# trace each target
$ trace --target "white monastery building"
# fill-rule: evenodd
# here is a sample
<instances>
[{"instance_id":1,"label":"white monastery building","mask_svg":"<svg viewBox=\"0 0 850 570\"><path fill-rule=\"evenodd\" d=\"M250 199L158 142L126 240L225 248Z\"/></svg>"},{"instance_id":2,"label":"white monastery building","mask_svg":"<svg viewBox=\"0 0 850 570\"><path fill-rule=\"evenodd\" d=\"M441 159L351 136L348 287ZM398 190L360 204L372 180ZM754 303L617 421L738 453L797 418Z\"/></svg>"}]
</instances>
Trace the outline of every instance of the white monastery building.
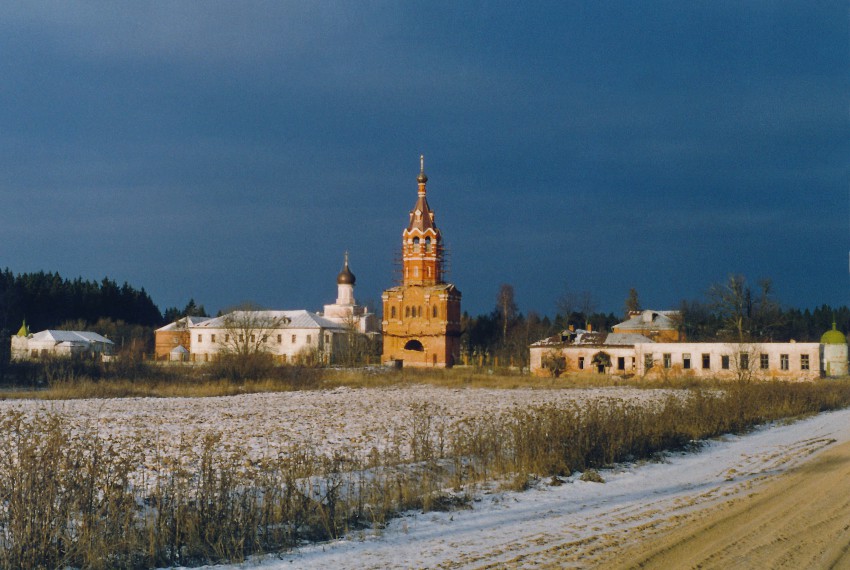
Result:
<instances>
[{"instance_id":1,"label":"white monastery building","mask_svg":"<svg viewBox=\"0 0 850 570\"><path fill-rule=\"evenodd\" d=\"M185 317L156 330L156 357L160 360L206 362L212 361L224 353L267 352L278 362L285 363L309 360L313 361L334 362L350 342L350 334L375 334L377 329L376 317L363 306L357 304L354 295L355 277L351 270L346 252L344 266L337 278L337 303L324 305L324 312L315 313L305 310L279 310L235 311L213 318Z\"/></svg>"}]
</instances>

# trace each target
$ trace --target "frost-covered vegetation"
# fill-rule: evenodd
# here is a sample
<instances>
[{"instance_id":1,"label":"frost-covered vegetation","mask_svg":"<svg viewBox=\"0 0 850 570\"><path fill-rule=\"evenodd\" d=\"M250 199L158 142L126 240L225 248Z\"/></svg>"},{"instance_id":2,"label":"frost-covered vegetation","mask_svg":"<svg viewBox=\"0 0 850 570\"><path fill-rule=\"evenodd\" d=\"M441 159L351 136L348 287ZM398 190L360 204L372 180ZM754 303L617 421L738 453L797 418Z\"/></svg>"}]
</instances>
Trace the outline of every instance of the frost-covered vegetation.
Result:
<instances>
[{"instance_id":1,"label":"frost-covered vegetation","mask_svg":"<svg viewBox=\"0 0 850 570\"><path fill-rule=\"evenodd\" d=\"M818 382L734 384L678 390L505 390L420 387L299 392L202 399L141 399L54 401L3 401L0 450L0 525L4 538L0 550L0 567L143 567L239 560L252 553L273 551L335 537L356 528L380 528L399 511L460 508L485 484L495 482L517 489L530 477L553 477L652 455L662 450L687 448L702 438L742 430L773 419L809 414L850 405L850 384Z\"/></svg>"}]
</instances>

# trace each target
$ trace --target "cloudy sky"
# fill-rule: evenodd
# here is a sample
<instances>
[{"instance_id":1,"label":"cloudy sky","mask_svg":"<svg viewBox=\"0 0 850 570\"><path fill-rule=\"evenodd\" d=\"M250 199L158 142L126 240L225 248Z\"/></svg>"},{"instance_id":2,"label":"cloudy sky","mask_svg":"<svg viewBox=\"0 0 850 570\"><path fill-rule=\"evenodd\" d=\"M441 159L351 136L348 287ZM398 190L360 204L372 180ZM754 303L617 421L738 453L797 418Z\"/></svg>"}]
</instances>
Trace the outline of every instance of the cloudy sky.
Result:
<instances>
[{"instance_id":1,"label":"cloudy sky","mask_svg":"<svg viewBox=\"0 0 850 570\"><path fill-rule=\"evenodd\" d=\"M429 199L451 253L451 279L464 294L463 307L473 315L492 310L500 283L512 283L520 310L553 314L557 297L565 291L593 290L600 309L620 312L630 287L637 287L644 305L668 309L733 273L772 278L781 301L794 307L850 303L848 274L850 45L846 2L568 2L310 2L6 2L0 22L0 264L16 272L47 270L90 279L111 278L145 288L160 307L184 305L191 296L214 311L248 300L270 307L317 309L336 298L335 278L348 249L360 299L377 301L392 281L402 232L415 199L420 154L425 154Z\"/></svg>"}]
</instances>

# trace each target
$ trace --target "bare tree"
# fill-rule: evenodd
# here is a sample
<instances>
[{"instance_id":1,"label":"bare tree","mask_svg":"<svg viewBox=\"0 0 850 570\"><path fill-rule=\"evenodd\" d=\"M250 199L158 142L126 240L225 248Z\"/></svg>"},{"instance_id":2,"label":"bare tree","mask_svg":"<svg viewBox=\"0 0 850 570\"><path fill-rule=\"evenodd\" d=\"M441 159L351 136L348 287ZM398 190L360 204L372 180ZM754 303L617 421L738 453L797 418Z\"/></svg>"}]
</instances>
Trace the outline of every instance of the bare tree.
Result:
<instances>
[{"instance_id":1,"label":"bare tree","mask_svg":"<svg viewBox=\"0 0 850 570\"><path fill-rule=\"evenodd\" d=\"M288 318L278 315L274 312L261 310L251 305L244 305L238 309L230 311L221 317L224 333L218 340L220 352L224 354L249 356L256 354L269 352L271 335L277 329L283 328L289 322Z\"/></svg>"},{"instance_id":2,"label":"bare tree","mask_svg":"<svg viewBox=\"0 0 850 570\"><path fill-rule=\"evenodd\" d=\"M496 308L502 319L502 345L505 346L507 342L507 334L509 325L516 317L518 310L514 298L514 287L508 284L502 284L498 292Z\"/></svg>"},{"instance_id":3,"label":"bare tree","mask_svg":"<svg viewBox=\"0 0 850 570\"><path fill-rule=\"evenodd\" d=\"M772 295L772 282L768 279L759 280L760 292L755 298L743 275L730 275L726 282L713 285L709 291L709 296L712 306L729 330L733 331L739 343L756 338L766 338L772 334L772 329L779 325L781 320L781 310Z\"/></svg>"},{"instance_id":4,"label":"bare tree","mask_svg":"<svg viewBox=\"0 0 850 570\"><path fill-rule=\"evenodd\" d=\"M721 317L727 327L736 333L738 342L743 342L748 332L746 328L748 314L751 303L751 293L742 275L730 275L726 282L713 285L709 291L709 297L715 310Z\"/></svg>"},{"instance_id":5,"label":"bare tree","mask_svg":"<svg viewBox=\"0 0 850 570\"><path fill-rule=\"evenodd\" d=\"M559 313L569 320L570 315L577 312L582 314L586 321L596 309L596 301L592 293L587 290L576 292L577 291L566 290L558 299L556 303L556 307Z\"/></svg>"},{"instance_id":6,"label":"bare tree","mask_svg":"<svg viewBox=\"0 0 850 570\"><path fill-rule=\"evenodd\" d=\"M344 362L345 366L352 366L361 361L365 342L365 335L360 332L360 320L353 312L346 315L343 321L343 325L345 328L345 346L343 352Z\"/></svg>"},{"instance_id":7,"label":"bare tree","mask_svg":"<svg viewBox=\"0 0 850 570\"><path fill-rule=\"evenodd\" d=\"M213 370L220 376L228 378L232 381L241 381L247 378L261 378L268 374L274 366L271 350L273 343L277 342L276 331L287 325L290 319L276 312L262 310L251 304L244 304L220 316L220 332L216 340L220 354Z\"/></svg>"}]
</instances>

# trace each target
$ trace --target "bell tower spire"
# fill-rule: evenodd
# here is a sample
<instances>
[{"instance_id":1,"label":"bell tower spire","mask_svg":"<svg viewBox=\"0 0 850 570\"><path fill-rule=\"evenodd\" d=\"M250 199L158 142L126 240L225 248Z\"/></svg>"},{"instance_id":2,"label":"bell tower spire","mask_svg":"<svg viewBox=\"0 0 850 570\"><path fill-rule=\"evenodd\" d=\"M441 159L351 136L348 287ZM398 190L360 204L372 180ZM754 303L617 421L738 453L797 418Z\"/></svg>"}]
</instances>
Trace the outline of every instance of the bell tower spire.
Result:
<instances>
[{"instance_id":1,"label":"bell tower spire","mask_svg":"<svg viewBox=\"0 0 850 570\"><path fill-rule=\"evenodd\" d=\"M418 194L420 197L424 197L426 193L426 185L428 178L424 171L424 155L420 155L420 173L417 178L418 184Z\"/></svg>"},{"instance_id":2,"label":"bell tower spire","mask_svg":"<svg viewBox=\"0 0 850 570\"><path fill-rule=\"evenodd\" d=\"M417 284L424 285L435 285L443 282L442 267L442 236L435 223L435 218L426 198L426 185L428 178L424 171L424 155L420 155L420 172L417 177L418 187L418 197L414 208L410 213L410 221L402 236L403 281L405 285Z\"/></svg>"}]
</instances>

